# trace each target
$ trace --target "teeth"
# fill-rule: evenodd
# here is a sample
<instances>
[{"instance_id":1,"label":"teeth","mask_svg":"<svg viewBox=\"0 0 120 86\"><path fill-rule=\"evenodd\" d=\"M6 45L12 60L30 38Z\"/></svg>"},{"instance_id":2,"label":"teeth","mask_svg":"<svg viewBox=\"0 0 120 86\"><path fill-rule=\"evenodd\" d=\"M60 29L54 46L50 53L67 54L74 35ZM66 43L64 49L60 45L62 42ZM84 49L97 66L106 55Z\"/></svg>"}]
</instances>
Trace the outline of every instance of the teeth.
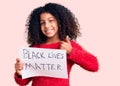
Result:
<instances>
[{"instance_id":1,"label":"teeth","mask_svg":"<svg viewBox=\"0 0 120 86\"><path fill-rule=\"evenodd\" d=\"M46 33L50 33L54 30L50 29L45 31Z\"/></svg>"}]
</instances>

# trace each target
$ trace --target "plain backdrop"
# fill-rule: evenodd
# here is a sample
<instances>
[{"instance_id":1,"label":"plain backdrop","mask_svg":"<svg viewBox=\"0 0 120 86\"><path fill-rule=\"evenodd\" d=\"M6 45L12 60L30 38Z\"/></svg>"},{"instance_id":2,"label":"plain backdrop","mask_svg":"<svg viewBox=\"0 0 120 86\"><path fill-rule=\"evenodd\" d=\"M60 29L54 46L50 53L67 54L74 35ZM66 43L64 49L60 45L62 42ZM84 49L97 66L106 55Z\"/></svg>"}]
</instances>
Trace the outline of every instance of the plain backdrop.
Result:
<instances>
[{"instance_id":1,"label":"plain backdrop","mask_svg":"<svg viewBox=\"0 0 120 86\"><path fill-rule=\"evenodd\" d=\"M20 48L24 46L28 46L26 42L25 28L26 20L31 11L35 8L39 6L41 6L48 2L54 2L59 3L69 8L76 16L81 26L81 28L82 36L76 40L81 45L87 50L97 56L100 65L99 70L98 72L92 73L94 72L89 72L83 69L77 65L74 65L71 72L71 77L70 82L71 86L120 86L120 34L120 1L118 0L0 0L0 86L18 86L14 80L14 72L15 72L14 68L15 60L19 57L18 53L19 49ZM31 82L30 84L27 86L31 86Z\"/></svg>"}]
</instances>

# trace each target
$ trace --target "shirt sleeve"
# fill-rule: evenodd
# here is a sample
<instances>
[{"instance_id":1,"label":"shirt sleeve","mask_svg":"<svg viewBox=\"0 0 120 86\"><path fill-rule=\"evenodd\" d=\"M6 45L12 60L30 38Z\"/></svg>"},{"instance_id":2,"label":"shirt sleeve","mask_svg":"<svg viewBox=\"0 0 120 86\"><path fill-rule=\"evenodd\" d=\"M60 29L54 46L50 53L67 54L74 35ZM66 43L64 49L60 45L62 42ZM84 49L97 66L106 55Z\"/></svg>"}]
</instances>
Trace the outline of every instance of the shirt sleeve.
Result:
<instances>
[{"instance_id":1,"label":"shirt sleeve","mask_svg":"<svg viewBox=\"0 0 120 86\"><path fill-rule=\"evenodd\" d=\"M98 62L98 61L96 57L96 56L93 55L84 49L78 44L74 42L71 42L72 47L72 51L71 52L68 56L68 59L73 61L75 63L79 65L83 68L89 71L93 71L94 72L98 71L98 65L99 67Z\"/></svg>"},{"instance_id":2,"label":"shirt sleeve","mask_svg":"<svg viewBox=\"0 0 120 86\"><path fill-rule=\"evenodd\" d=\"M21 85L19 86L24 86L28 84L31 80L31 78L23 79L22 80L22 77L19 77L16 72L14 75L14 78L17 84Z\"/></svg>"}]
</instances>

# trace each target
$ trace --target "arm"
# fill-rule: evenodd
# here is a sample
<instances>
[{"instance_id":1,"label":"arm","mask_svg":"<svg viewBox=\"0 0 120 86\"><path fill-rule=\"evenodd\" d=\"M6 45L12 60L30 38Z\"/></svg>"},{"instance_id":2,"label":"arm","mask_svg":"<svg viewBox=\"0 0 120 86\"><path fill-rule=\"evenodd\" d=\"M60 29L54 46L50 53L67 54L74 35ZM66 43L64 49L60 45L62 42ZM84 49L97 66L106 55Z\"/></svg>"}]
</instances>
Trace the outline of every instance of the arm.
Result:
<instances>
[{"instance_id":1,"label":"arm","mask_svg":"<svg viewBox=\"0 0 120 86\"><path fill-rule=\"evenodd\" d=\"M20 76L16 73L15 73L14 78L17 84L21 85L19 86L24 86L28 84L31 80L31 78L24 79L23 80L21 76Z\"/></svg>"},{"instance_id":2,"label":"arm","mask_svg":"<svg viewBox=\"0 0 120 86\"><path fill-rule=\"evenodd\" d=\"M85 69L89 71L94 71L92 72L98 71L98 65L99 67L97 59L95 56L88 52L84 49L78 44L72 41L71 43L72 47L72 51L71 52L68 56L68 59L72 60L73 62L79 65Z\"/></svg>"}]
</instances>

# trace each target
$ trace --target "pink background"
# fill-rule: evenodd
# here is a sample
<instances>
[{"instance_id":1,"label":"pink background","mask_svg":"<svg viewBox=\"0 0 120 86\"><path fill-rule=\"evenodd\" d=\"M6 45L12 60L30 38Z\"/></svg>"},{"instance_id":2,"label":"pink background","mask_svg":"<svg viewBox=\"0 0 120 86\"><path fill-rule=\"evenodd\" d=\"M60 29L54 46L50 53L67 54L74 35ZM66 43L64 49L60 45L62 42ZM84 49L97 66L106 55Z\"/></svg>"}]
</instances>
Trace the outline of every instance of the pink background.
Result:
<instances>
[{"instance_id":1,"label":"pink background","mask_svg":"<svg viewBox=\"0 0 120 86\"><path fill-rule=\"evenodd\" d=\"M0 1L0 86L19 86L15 83L14 78L14 72L15 72L14 68L15 60L18 56L18 52L19 48L23 46L27 46L26 40L25 37L26 37L25 32L25 24L27 16L28 16L32 9L44 4L49 1L53 2L57 2L62 4L69 8L75 14L78 19L81 26L82 37L78 38L78 43L82 45L85 49L92 53L96 55L99 61L100 67L99 71L96 73L89 72L83 69L77 65L74 66L71 73L71 81L70 79L71 86L120 86L120 34L120 4L119 0L11 0L4 0ZM30 86L31 82L30 84L27 86Z\"/></svg>"}]
</instances>

